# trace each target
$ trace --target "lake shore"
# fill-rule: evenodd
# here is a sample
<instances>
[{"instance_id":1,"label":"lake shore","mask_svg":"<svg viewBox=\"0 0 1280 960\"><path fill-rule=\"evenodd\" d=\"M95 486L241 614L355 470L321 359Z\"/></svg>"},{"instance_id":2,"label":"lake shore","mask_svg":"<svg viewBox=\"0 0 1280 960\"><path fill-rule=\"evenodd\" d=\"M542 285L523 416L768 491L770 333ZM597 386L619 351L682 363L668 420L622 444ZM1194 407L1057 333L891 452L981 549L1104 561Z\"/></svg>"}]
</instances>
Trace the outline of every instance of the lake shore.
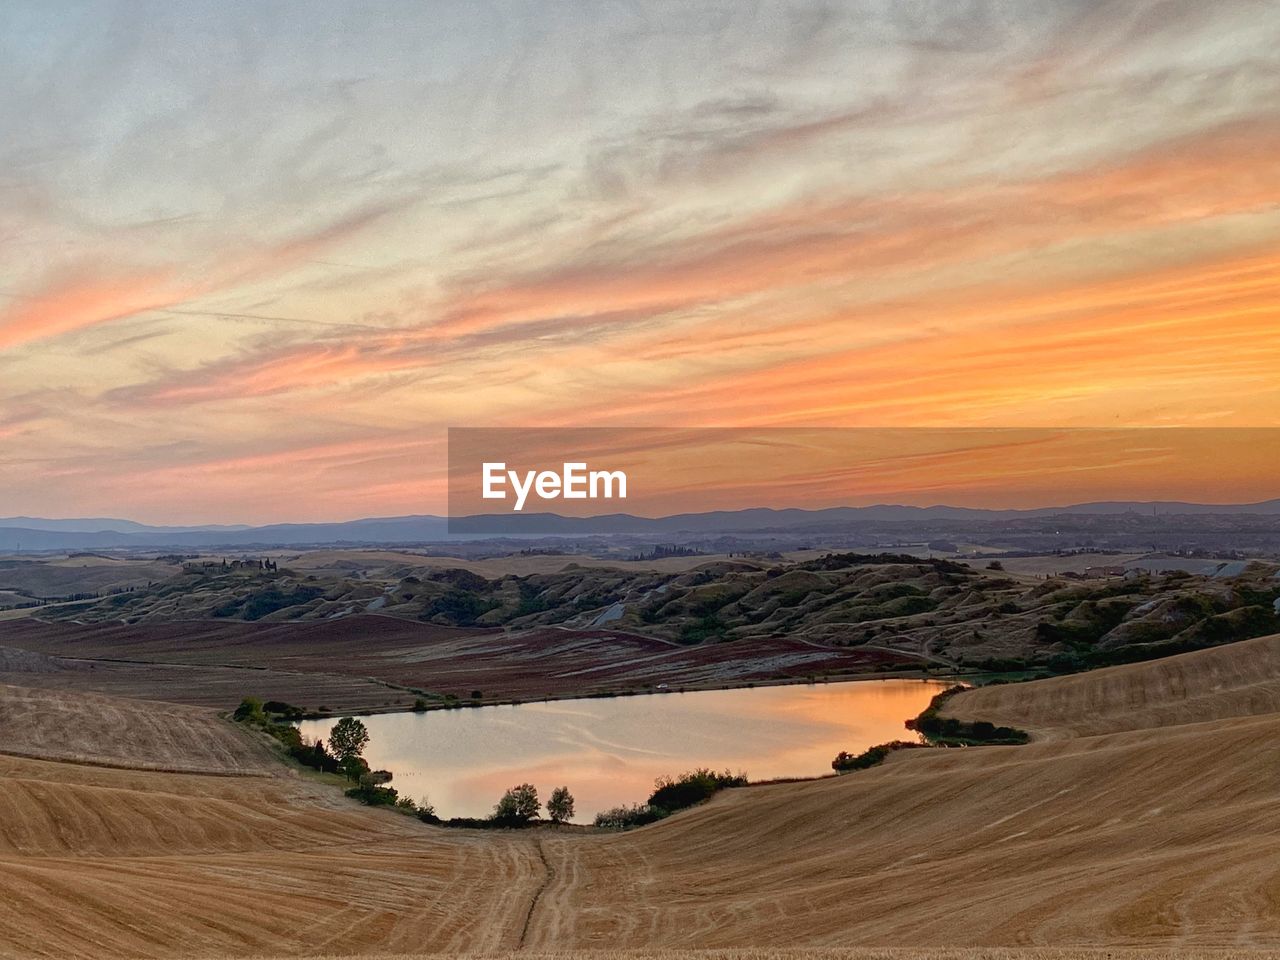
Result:
<instances>
[{"instance_id":1,"label":"lake shore","mask_svg":"<svg viewBox=\"0 0 1280 960\"><path fill-rule=\"evenodd\" d=\"M754 782L814 779L830 773L832 760L840 753L858 754L873 746L910 737L905 725L951 685L943 678L884 678L882 684L854 681L805 684L773 684L717 690L690 690L678 697L647 695L561 699L472 709L372 714L363 719L370 738L364 757L373 769L391 771L398 792L415 800L426 794L443 817L485 817L502 791L518 783L531 783L545 790L566 784L578 799L579 819L618 806L645 803L658 779L702 768L734 771ZM328 737L332 718L300 721L297 728L306 740Z\"/></svg>"}]
</instances>

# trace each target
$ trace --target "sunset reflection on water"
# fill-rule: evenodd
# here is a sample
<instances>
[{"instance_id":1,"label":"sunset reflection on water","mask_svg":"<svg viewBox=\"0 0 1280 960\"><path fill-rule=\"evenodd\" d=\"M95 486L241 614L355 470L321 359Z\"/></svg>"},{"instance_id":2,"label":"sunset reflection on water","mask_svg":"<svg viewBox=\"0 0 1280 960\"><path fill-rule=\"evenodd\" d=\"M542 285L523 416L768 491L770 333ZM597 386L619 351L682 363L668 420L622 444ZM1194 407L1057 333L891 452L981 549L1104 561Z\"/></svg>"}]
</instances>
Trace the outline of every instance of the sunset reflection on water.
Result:
<instances>
[{"instance_id":1,"label":"sunset reflection on water","mask_svg":"<svg viewBox=\"0 0 1280 960\"><path fill-rule=\"evenodd\" d=\"M544 799L554 786L567 785L577 800L577 822L588 822L600 809L645 801L657 777L701 766L744 771L753 780L830 774L830 761L841 749L856 753L874 744L907 737L903 721L918 714L947 683L896 679L574 700L364 717L372 738L365 754L373 769L390 769L400 793L416 800L429 797L440 816L487 816L504 789L521 782L535 783ZM333 720L303 722L302 733L309 738L326 737Z\"/></svg>"}]
</instances>

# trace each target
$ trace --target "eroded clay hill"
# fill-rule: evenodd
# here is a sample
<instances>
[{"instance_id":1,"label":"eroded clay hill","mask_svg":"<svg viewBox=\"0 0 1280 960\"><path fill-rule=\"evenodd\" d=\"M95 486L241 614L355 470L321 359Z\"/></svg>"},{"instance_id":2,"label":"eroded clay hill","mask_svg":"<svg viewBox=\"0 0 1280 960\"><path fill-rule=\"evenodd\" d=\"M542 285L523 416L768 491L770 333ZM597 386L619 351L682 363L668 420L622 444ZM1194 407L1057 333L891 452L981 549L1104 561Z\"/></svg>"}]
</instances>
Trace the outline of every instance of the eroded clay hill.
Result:
<instances>
[{"instance_id":1,"label":"eroded clay hill","mask_svg":"<svg viewBox=\"0 0 1280 960\"><path fill-rule=\"evenodd\" d=\"M765 956L769 947L1080 947L1245 950L1280 947L1280 640L1271 637L1162 661L1043 682L973 691L952 701L954 713L1026 725L1042 736L1028 746L903 752L878 768L830 780L728 791L706 806L623 835L467 832L428 828L399 815L354 807L328 789L284 775L211 777L8 757L0 764L0 956L170 957L342 955L740 947ZM140 705L164 716L167 706Z\"/></svg>"}]
</instances>

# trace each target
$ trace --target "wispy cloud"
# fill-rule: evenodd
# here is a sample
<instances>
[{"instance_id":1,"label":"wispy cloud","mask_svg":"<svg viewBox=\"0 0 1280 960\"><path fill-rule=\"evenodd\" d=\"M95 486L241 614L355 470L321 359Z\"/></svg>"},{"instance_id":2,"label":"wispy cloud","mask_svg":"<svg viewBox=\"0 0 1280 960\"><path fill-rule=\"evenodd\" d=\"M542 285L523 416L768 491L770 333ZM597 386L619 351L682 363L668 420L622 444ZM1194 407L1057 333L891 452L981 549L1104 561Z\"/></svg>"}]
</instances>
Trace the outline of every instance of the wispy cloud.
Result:
<instances>
[{"instance_id":1,"label":"wispy cloud","mask_svg":"<svg viewBox=\"0 0 1280 960\"><path fill-rule=\"evenodd\" d=\"M430 368L475 357L509 344L546 352L544 339L557 333L578 334L567 345L553 339L549 351L569 346L577 357L592 328L620 327L614 338L645 330L664 317L683 318L701 309L731 309L729 321L698 320L705 334L691 339L679 323L666 359L679 352L733 351L750 340L831 343L838 331L822 327L821 310L804 315L789 329L744 327L743 320L761 313L752 298L799 295L816 299L813 288L968 262L981 272L990 259L1104 237L1119 243L1125 236L1192 222L1270 211L1280 198L1280 123L1268 121L1226 127L1152 147L1092 170L1067 172L1032 181L878 198L798 203L704 233L629 252L629 260L556 267L471 294L467 280L455 282L457 293L438 308L439 318L386 333L371 330L281 345L265 342L260 348L117 392L117 399L165 404L213 401L332 386L359 377ZM954 311L954 292L932 298L937 324L955 327L964 311ZM883 320L892 322L893 311L863 307ZM664 352L654 349L649 358L660 363ZM1069 286L1055 296L1070 298Z\"/></svg>"},{"instance_id":2,"label":"wispy cloud","mask_svg":"<svg viewBox=\"0 0 1280 960\"><path fill-rule=\"evenodd\" d=\"M358 496L362 511L412 512L439 491L420 466L446 423L711 423L1271 422L1280 406L1272 348L1280 209L1280 18L1267 0L890 4L729 4L716 9L625 4L584 17L574 4L533 3L502 15L452 2L340 14L303 28L289 3L235 15L213 2L149 8L107 1L71 11L16 2L0 11L0 228L0 486L26 512L62 513L129 502L156 520L183 513L183 477L202 477L210 510L230 519L341 513ZM298 469L311 481L305 498L278 494Z\"/></svg>"},{"instance_id":3,"label":"wispy cloud","mask_svg":"<svg viewBox=\"0 0 1280 960\"><path fill-rule=\"evenodd\" d=\"M169 266L149 268L123 268L104 262L60 268L29 294L11 295L8 308L0 312L0 351L186 303L196 298L287 273L322 252L337 247L392 211L392 205L384 205L350 214L306 233L291 235L274 242L258 242L218 252L197 269Z\"/></svg>"},{"instance_id":4,"label":"wispy cloud","mask_svg":"<svg viewBox=\"0 0 1280 960\"><path fill-rule=\"evenodd\" d=\"M113 277L103 277L90 268L61 271L31 294L15 297L7 309L0 313L0 350L9 349L35 340L58 336L181 302L187 294L171 270L144 271Z\"/></svg>"}]
</instances>

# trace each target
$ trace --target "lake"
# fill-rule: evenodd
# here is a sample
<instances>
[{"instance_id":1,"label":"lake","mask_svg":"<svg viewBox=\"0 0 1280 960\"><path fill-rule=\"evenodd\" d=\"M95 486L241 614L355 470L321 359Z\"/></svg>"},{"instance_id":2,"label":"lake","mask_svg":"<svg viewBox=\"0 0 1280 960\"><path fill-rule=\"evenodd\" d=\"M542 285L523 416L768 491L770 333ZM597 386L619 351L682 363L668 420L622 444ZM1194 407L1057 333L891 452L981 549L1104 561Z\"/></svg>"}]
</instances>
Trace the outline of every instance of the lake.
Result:
<instances>
[{"instance_id":1,"label":"lake","mask_svg":"<svg viewBox=\"0 0 1280 960\"><path fill-rule=\"evenodd\" d=\"M372 768L393 771L392 786L416 801L428 796L440 816L488 816L506 788L524 782L534 783L544 801L555 786L567 785L576 799L577 822L590 822L599 810L647 800L656 778L703 766L745 772L752 780L830 775L830 762L841 749L856 753L880 742L910 738L903 721L919 714L946 682L888 679L543 702L361 717L371 736L365 755ZM311 739L326 737L335 720L301 722L301 733Z\"/></svg>"}]
</instances>

